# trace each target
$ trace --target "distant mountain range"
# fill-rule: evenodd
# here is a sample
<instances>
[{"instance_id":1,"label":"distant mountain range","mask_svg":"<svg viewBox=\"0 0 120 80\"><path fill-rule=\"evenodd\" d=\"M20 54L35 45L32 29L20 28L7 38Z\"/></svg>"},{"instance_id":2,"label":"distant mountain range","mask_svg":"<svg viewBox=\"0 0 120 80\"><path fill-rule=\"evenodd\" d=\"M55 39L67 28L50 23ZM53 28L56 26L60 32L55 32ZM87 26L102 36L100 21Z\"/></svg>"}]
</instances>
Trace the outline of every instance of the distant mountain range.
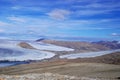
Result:
<instances>
[{"instance_id":1,"label":"distant mountain range","mask_svg":"<svg viewBox=\"0 0 120 80\"><path fill-rule=\"evenodd\" d=\"M91 42L94 44L98 44L102 45L111 49L120 49L120 41L100 41L96 42Z\"/></svg>"}]
</instances>

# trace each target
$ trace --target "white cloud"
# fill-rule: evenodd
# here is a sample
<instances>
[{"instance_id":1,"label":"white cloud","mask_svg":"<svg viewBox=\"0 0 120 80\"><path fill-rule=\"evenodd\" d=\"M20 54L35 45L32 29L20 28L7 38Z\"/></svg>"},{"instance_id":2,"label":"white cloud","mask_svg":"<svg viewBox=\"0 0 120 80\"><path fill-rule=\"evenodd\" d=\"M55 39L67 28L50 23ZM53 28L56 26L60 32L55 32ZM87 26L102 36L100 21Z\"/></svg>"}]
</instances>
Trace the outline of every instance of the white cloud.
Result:
<instances>
[{"instance_id":1,"label":"white cloud","mask_svg":"<svg viewBox=\"0 0 120 80\"><path fill-rule=\"evenodd\" d=\"M92 15L101 14L105 14L110 12L110 10L82 10L75 12L79 15Z\"/></svg>"},{"instance_id":2,"label":"white cloud","mask_svg":"<svg viewBox=\"0 0 120 80\"><path fill-rule=\"evenodd\" d=\"M6 26L10 24L0 21L0 26Z\"/></svg>"},{"instance_id":3,"label":"white cloud","mask_svg":"<svg viewBox=\"0 0 120 80\"><path fill-rule=\"evenodd\" d=\"M113 33L110 35L115 36L120 36L120 34L116 33Z\"/></svg>"},{"instance_id":4,"label":"white cloud","mask_svg":"<svg viewBox=\"0 0 120 80\"><path fill-rule=\"evenodd\" d=\"M89 4L86 6L84 7L87 8L98 8L107 9L111 9L118 8L120 4L120 3L116 3L116 4L111 3L107 2L109 3L95 3Z\"/></svg>"},{"instance_id":5,"label":"white cloud","mask_svg":"<svg viewBox=\"0 0 120 80\"><path fill-rule=\"evenodd\" d=\"M14 6L10 8L14 9L12 10L18 10L22 8L18 6Z\"/></svg>"},{"instance_id":6,"label":"white cloud","mask_svg":"<svg viewBox=\"0 0 120 80\"><path fill-rule=\"evenodd\" d=\"M10 39L12 38L6 37L0 37L0 39Z\"/></svg>"},{"instance_id":7,"label":"white cloud","mask_svg":"<svg viewBox=\"0 0 120 80\"><path fill-rule=\"evenodd\" d=\"M21 22L25 22L27 21L23 18L12 16L6 18L10 20L12 21Z\"/></svg>"},{"instance_id":8,"label":"white cloud","mask_svg":"<svg viewBox=\"0 0 120 80\"><path fill-rule=\"evenodd\" d=\"M107 2L103 3L96 2L90 3L89 3L83 6L84 5L72 5L72 8L76 8L77 10L76 9L75 14L79 15L83 15L88 16L100 14L107 14L105 13L109 14L107 13L112 13L112 11L120 11L119 7L120 8L119 4L120 6L120 3L119 2L115 4L110 1L110 2L105 3Z\"/></svg>"},{"instance_id":9,"label":"white cloud","mask_svg":"<svg viewBox=\"0 0 120 80\"><path fill-rule=\"evenodd\" d=\"M81 27L83 28L79 28L79 30L101 30L108 29L112 29L110 28L106 28L94 27L83 27L85 28Z\"/></svg>"},{"instance_id":10,"label":"white cloud","mask_svg":"<svg viewBox=\"0 0 120 80\"><path fill-rule=\"evenodd\" d=\"M5 31L2 29L0 29L0 33L3 32Z\"/></svg>"},{"instance_id":11,"label":"white cloud","mask_svg":"<svg viewBox=\"0 0 120 80\"><path fill-rule=\"evenodd\" d=\"M55 19L61 20L62 19L66 19L66 18L71 12L67 10L60 9L56 9L54 10L50 11L52 12L47 13L49 16Z\"/></svg>"},{"instance_id":12,"label":"white cloud","mask_svg":"<svg viewBox=\"0 0 120 80\"><path fill-rule=\"evenodd\" d=\"M34 11L38 11L45 12L43 11L47 8L43 7L37 7L33 6L29 7L25 6L12 6L11 9L16 10L27 10Z\"/></svg>"}]
</instances>

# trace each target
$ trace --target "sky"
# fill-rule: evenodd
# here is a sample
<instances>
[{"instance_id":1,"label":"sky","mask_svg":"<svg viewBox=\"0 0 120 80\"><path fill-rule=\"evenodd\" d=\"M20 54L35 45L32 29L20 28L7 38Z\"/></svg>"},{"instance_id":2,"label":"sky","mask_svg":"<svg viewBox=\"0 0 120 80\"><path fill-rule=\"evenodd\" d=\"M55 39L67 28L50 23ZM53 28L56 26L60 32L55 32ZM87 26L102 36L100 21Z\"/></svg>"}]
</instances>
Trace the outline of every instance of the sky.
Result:
<instances>
[{"instance_id":1,"label":"sky","mask_svg":"<svg viewBox=\"0 0 120 80\"><path fill-rule=\"evenodd\" d=\"M6 39L4 38L11 39L37 39L41 37L72 37L91 38L100 38L104 39L105 38L109 39L120 40L120 0L0 0L0 39Z\"/></svg>"}]
</instances>

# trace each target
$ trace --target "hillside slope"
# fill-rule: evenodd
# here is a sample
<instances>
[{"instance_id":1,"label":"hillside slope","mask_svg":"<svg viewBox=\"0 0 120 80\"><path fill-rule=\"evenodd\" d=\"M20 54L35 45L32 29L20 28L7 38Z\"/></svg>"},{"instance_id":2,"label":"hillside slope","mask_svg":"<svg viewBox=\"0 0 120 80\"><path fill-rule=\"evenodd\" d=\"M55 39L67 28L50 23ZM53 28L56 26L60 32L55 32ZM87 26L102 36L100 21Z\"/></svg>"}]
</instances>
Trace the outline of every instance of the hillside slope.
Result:
<instances>
[{"instance_id":1,"label":"hillside slope","mask_svg":"<svg viewBox=\"0 0 120 80\"><path fill-rule=\"evenodd\" d=\"M0 74L12 74L16 75L20 74L37 73L44 73L48 72L57 74L66 75L81 77L85 77L98 78L101 80L116 80L116 78L119 78L120 74L120 64L119 66L120 60L120 52L116 52L118 53L114 53L106 55L93 58L79 59L74 59L70 60L66 59L58 60L52 60L45 62L47 61L43 62L38 62L27 64L10 67L2 68L0 70ZM118 64L119 65L114 65L114 64ZM105 64L108 63L110 64Z\"/></svg>"},{"instance_id":2,"label":"hillside slope","mask_svg":"<svg viewBox=\"0 0 120 80\"><path fill-rule=\"evenodd\" d=\"M75 41L77 42L71 41L63 41L49 40L42 40L42 42L52 44L66 47L75 49L77 51L82 51L80 52L85 51L97 51L104 50L108 50L111 49L107 47L100 44L95 44L88 42L81 42Z\"/></svg>"},{"instance_id":3,"label":"hillside slope","mask_svg":"<svg viewBox=\"0 0 120 80\"><path fill-rule=\"evenodd\" d=\"M120 65L120 52L115 52L117 53L113 53L109 54L96 57L90 58L82 58L70 60L68 61L72 62L89 62L100 63L113 64Z\"/></svg>"}]
</instances>

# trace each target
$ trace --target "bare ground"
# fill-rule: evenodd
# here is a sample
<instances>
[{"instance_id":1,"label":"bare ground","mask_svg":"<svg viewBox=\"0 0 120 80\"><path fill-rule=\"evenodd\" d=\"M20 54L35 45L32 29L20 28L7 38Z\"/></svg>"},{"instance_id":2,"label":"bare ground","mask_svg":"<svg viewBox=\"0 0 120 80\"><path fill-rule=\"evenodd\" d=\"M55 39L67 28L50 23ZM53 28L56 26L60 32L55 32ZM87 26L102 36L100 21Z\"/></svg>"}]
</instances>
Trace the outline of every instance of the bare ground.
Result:
<instances>
[{"instance_id":1,"label":"bare ground","mask_svg":"<svg viewBox=\"0 0 120 80\"><path fill-rule=\"evenodd\" d=\"M101 63L86 63L70 62L67 60L59 60L57 61L44 62L40 63L40 62L28 64L26 65L21 65L12 67L4 68L0 69L0 74L15 75L21 75L25 74L34 73L40 74L44 73L48 72L46 73L51 73L65 75L80 77L98 78L101 80L116 80L116 78L120 77L120 65L107 64Z\"/></svg>"}]
</instances>

